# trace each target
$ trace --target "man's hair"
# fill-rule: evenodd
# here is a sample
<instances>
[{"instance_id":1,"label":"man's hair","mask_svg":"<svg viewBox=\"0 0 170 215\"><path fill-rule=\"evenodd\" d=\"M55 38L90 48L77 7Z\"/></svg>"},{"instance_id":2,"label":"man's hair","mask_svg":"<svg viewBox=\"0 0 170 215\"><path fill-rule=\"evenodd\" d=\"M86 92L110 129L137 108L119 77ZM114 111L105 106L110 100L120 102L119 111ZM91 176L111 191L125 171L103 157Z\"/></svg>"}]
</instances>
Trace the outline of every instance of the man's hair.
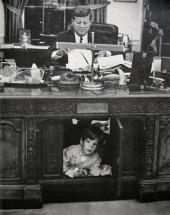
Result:
<instances>
[{"instance_id":1,"label":"man's hair","mask_svg":"<svg viewBox=\"0 0 170 215\"><path fill-rule=\"evenodd\" d=\"M82 139L83 141L88 138L92 140L97 139L98 139L98 142L101 142L103 140L104 136L103 132L100 130L100 128L94 125L91 125L91 126L84 130L83 134L82 135Z\"/></svg>"},{"instance_id":2,"label":"man's hair","mask_svg":"<svg viewBox=\"0 0 170 215\"><path fill-rule=\"evenodd\" d=\"M92 12L89 6L81 6L83 5L75 7L72 14L72 18L74 19L76 17L84 17L89 16L91 22L92 18Z\"/></svg>"}]
</instances>

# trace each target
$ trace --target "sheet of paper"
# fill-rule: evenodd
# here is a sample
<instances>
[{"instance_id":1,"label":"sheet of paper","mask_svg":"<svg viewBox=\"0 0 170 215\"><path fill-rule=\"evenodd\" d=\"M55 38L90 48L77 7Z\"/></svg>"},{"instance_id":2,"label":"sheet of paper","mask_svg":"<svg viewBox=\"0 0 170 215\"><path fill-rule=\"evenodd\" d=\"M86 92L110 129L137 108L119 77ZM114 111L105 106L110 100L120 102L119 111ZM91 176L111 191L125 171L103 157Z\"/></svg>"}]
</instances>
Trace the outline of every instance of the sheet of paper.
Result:
<instances>
[{"instance_id":1,"label":"sheet of paper","mask_svg":"<svg viewBox=\"0 0 170 215\"><path fill-rule=\"evenodd\" d=\"M98 60L98 64L100 68L101 69L105 69L114 67L120 64L123 64L124 62L124 60L123 55L119 54L121 55L117 55L106 57L99 57Z\"/></svg>"},{"instance_id":2,"label":"sheet of paper","mask_svg":"<svg viewBox=\"0 0 170 215\"><path fill-rule=\"evenodd\" d=\"M154 58L153 61L151 71L154 72L159 71L160 73L161 69L161 58Z\"/></svg>"},{"instance_id":3,"label":"sheet of paper","mask_svg":"<svg viewBox=\"0 0 170 215\"><path fill-rule=\"evenodd\" d=\"M74 49L76 50L70 50L68 53L68 64L66 66L67 68L72 70L73 71L87 70L86 69L86 68L90 67L92 62L92 54L90 50L78 49Z\"/></svg>"}]
</instances>

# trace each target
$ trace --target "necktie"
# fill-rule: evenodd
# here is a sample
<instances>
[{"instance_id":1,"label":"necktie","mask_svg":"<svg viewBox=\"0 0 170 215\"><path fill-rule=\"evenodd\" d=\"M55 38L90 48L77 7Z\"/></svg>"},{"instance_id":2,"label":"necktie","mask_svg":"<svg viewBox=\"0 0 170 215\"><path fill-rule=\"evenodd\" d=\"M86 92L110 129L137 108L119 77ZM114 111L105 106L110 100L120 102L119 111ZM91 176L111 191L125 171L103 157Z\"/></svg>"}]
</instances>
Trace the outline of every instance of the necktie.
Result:
<instances>
[{"instance_id":1,"label":"necktie","mask_svg":"<svg viewBox=\"0 0 170 215\"><path fill-rule=\"evenodd\" d=\"M80 37L80 43L82 43L83 39L83 37Z\"/></svg>"}]
</instances>

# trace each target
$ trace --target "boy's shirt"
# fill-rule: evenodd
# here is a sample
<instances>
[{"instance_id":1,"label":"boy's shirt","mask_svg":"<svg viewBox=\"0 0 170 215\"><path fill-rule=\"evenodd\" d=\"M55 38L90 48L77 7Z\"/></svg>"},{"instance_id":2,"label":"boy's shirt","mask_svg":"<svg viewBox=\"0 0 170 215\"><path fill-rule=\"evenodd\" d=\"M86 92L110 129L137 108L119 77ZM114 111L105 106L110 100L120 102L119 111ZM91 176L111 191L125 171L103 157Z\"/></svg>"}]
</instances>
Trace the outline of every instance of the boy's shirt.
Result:
<instances>
[{"instance_id":1,"label":"boy's shirt","mask_svg":"<svg viewBox=\"0 0 170 215\"><path fill-rule=\"evenodd\" d=\"M95 152L93 155L87 156L82 155L81 151L81 147L79 143L78 145L72 145L68 147L63 150L63 172L65 173L72 168L76 168L77 167L80 169L88 169L90 170L90 174L94 176L99 176L101 171L100 166L102 160L98 154L98 153Z\"/></svg>"}]
</instances>

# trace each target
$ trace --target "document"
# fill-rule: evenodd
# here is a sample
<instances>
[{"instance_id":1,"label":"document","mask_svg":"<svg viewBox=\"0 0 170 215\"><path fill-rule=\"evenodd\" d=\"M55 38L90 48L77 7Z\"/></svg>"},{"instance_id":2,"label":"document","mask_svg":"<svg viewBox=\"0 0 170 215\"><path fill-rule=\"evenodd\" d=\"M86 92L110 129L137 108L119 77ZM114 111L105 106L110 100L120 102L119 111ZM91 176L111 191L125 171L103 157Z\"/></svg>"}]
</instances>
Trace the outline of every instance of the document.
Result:
<instances>
[{"instance_id":1,"label":"document","mask_svg":"<svg viewBox=\"0 0 170 215\"><path fill-rule=\"evenodd\" d=\"M90 50L80 49L74 49L76 50L72 50L68 51L68 64L66 66L67 69L71 69L73 71L85 71L90 70L90 69L92 62L92 52Z\"/></svg>"},{"instance_id":2,"label":"document","mask_svg":"<svg viewBox=\"0 0 170 215\"><path fill-rule=\"evenodd\" d=\"M101 69L108 69L116 66L122 64L124 64L125 61L124 60L123 55L119 54L120 55L116 55L107 57L99 57L98 60L98 65L100 68Z\"/></svg>"},{"instance_id":3,"label":"document","mask_svg":"<svg viewBox=\"0 0 170 215\"><path fill-rule=\"evenodd\" d=\"M154 57L152 64L151 71L152 73L153 71L153 76L155 76L155 72L161 72L161 58L159 57Z\"/></svg>"}]
</instances>

